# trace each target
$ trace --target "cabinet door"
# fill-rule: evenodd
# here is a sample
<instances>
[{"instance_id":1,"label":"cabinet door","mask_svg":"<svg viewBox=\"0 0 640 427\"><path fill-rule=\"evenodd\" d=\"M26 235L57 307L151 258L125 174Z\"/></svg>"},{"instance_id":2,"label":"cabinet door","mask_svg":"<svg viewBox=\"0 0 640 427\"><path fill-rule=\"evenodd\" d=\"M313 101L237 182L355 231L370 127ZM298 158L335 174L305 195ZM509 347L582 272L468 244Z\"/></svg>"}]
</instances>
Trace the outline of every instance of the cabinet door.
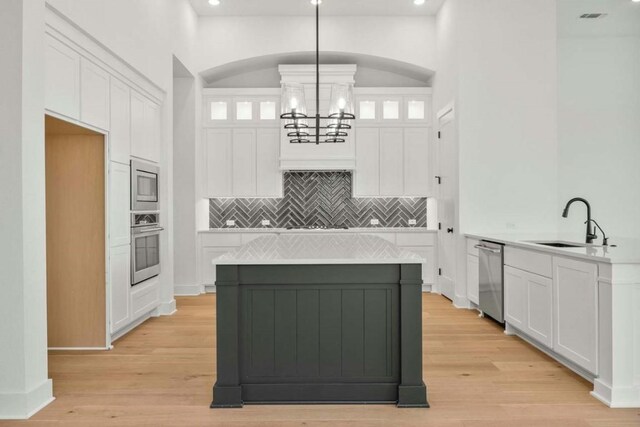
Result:
<instances>
[{"instance_id":1,"label":"cabinet door","mask_svg":"<svg viewBox=\"0 0 640 427\"><path fill-rule=\"evenodd\" d=\"M506 322L524 332L526 324L526 299L527 289L525 272L505 265L504 270L504 304L505 318Z\"/></svg>"},{"instance_id":2,"label":"cabinet door","mask_svg":"<svg viewBox=\"0 0 640 427\"><path fill-rule=\"evenodd\" d=\"M126 245L110 249L109 265L110 283L110 293L111 297L110 306L110 331L113 333L121 329L129 324L131 319L130 294L131 285L130 260L130 246Z\"/></svg>"},{"instance_id":3,"label":"cabinet door","mask_svg":"<svg viewBox=\"0 0 640 427\"><path fill-rule=\"evenodd\" d=\"M130 134L130 138L131 156L146 159L145 154L148 136L145 127L145 97L132 89L130 92L130 125L131 129Z\"/></svg>"},{"instance_id":4,"label":"cabinet door","mask_svg":"<svg viewBox=\"0 0 640 427\"><path fill-rule=\"evenodd\" d=\"M358 128L355 135L356 139L356 160L355 183L354 195L359 197L380 196L380 153L379 132L378 128Z\"/></svg>"},{"instance_id":5,"label":"cabinet door","mask_svg":"<svg viewBox=\"0 0 640 427\"><path fill-rule=\"evenodd\" d=\"M551 348L553 344L552 339L552 300L553 296L552 289L552 279L530 273L525 273L527 290L526 300L527 304L527 322L525 332L531 337L548 347Z\"/></svg>"},{"instance_id":6,"label":"cabinet door","mask_svg":"<svg viewBox=\"0 0 640 427\"><path fill-rule=\"evenodd\" d=\"M216 266L211 262L216 258L228 252L233 251L237 247L203 247L201 254L201 265L200 269L201 273L201 284L206 285L214 285L216 280Z\"/></svg>"},{"instance_id":7,"label":"cabinet door","mask_svg":"<svg viewBox=\"0 0 640 427\"><path fill-rule=\"evenodd\" d=\"M131 121L130 98L130 90L127 85L114 78L111 78L110 87L110 123L109 134L110 160L128 165L130 160L131 148L130 144L131 138Z\"/></svg>"},{"instance_id":8,"label":"cabinet door","mask_svg":"<svg viewBox=\"0 0 640 427\"><path fill-rule=\"evenodd\" d=\"M553 350L565 357L592 373L597 374L597 265L576 260L554 257L553 261L554 313Z\"/></svg>"},{"instance_id":9,"label":"cabinet door","mask_svg":"<svg viewBox=\"0 0 640 427\"><path fill-rule=\"evenodd\" d=\"M96 65L86 59L82 58L81 63L81 84L80 121L102 129L109 130L110 102L110 77L108 73Z\"/></svg>"},{"instance_id":10,"label":"cabinet door","mask_svg":"<svg viewBox=\"0 0 640 427\"><path fill-rule=\"evenodd\" d=\"M110 246L115 247L130 244L130 235L131 231L130 226L130 166L114 162L110 162L109 189L109 226Z\"/></svg>"},{"instance_id":11,"label":"cabinet door","mask_svg":"<svg viewBox=\"0 0 640 427\"><path fill-rule=\"evenodd\" d=\"M229 129L207 129L205 137L205 168L207 181L205 198L230 197L232 194L232 166L231 162L232 158L232 131Z\"/></svg>"},{"instance_id":12,"label":"cabinet door","mask_svg":"<svg viewBox=\"0 0 640 427\"><path fill-rule=\"evenodd\" d=\"M160 163L161 137L161 107L149 99L145 99L144 106L144 127L146 131L146 136L144 148L145 156L144 158L153 162Z\"/></svg>"},{"instance_id":13,"label":"cabinet door","mask_svg":"<svg viewBox=\"0 0 640 427\"><path fill-rule=\"evenodd\" d=\"M429 197L429 187L428 152L429 132L428 128L410 128L404 130L404 195L414 197Z\"/></svg>"},{"instance_id":14,"label":"cabinet door","mask_svg":"<svg viewBox=\"0 0 640 427\"><path fill-rule=\"evenodd\" d=\"M472 302L479 305L479 256L467 255L467 298Z\"/></svg>"},{"instance_id":15,"label":"cabinet door","mask_svg":"<svg viewBox=\"0 0 640 427\"><path fill-rule=\"evenodd\" d=\"M398 197L403 195L404 191L404 176L403 129L399 128L381 128L380 131L380 195L385 196L393 196Z\"/></svg>"},{"instance_id":16,"label":"cabinet door","mask_svg":"<svg viewBox=\"0 0 640 427\"><path fill-rule=\"evenodd\" d=\"M234 197L255 197L257 193L256 170L256 129L233 129L232 168L232 193Z\"/></svg>"},{"instance_id":17,"label":"cabinet door","mask_svg":"<svg viewBox=\"0 0 640 427\"><path fill-rule=\"evenodd\" d=\"M257 168L256 172L257 176L257 197L282 197L283 189L283 184L282 173L279 167L280 129L257 129Z\"/></svg>"},{"instance_id":18,"label":"cabinet door","mask_svg":"<svg viewBox=\"0 0 640 427\"><path fill-rule=\"evenodd\" d=\"M80 55L65 45L49 36L46 37L45 68L45 108L56 113L61 114L74 119L80 119Z\"/></svg>"}]
</instances>

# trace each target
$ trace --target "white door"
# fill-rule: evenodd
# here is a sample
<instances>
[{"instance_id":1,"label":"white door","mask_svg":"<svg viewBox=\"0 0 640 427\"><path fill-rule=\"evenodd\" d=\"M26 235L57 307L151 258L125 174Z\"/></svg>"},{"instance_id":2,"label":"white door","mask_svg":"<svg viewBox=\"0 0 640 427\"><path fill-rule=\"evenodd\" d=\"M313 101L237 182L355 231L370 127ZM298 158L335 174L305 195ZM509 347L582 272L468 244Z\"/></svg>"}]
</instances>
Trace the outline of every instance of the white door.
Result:
<instances>
[{"instance_id":1,"label":"white door","mask_svg":"<svg viewBox=\"0 0 640 427\"><path fill-rule=\"evenodd\" d=\"M438 252L439 268L438 285L441 293L449 299L454 300L456 273L456 236L455 221L457 197L457 167L455 145L455 124L453 120L454 114L453 109L439 117L438 160L438 208L438 220L440 224L438 235Z\"/></svg>"}]
</instances>

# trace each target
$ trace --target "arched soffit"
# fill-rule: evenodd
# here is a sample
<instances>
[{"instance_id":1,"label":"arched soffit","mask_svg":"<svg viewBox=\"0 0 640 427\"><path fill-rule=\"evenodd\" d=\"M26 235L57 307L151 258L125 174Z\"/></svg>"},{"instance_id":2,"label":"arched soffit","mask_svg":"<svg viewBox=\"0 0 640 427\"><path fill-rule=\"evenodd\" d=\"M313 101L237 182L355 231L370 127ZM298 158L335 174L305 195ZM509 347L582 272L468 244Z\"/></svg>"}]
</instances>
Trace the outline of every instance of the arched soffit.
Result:
<instances>
[{"instance_id":1,"label":"arched soffit","mask_svg":"<svg viewBox=\"0 0 640 427\"><path fill-rule=\"evenodd\" d=\"M315 64L315 52L289 52L249 58L225 64L200 72L208 87L216 87L217 82L222 82L240 75L256 75L262 72L273 74L277 72L278 64ZM435 71L416 65L384 57L356 53L338 52L321 52L321 64L356 64L360 69L373 70L386 75L395 75L410 81L418 83L422 86L429 86ZM279 84L279 79L276 73L271 79L267 78L276 88ZM263 83L266 79L258 79Z\"/></svg>"}]
</instances>

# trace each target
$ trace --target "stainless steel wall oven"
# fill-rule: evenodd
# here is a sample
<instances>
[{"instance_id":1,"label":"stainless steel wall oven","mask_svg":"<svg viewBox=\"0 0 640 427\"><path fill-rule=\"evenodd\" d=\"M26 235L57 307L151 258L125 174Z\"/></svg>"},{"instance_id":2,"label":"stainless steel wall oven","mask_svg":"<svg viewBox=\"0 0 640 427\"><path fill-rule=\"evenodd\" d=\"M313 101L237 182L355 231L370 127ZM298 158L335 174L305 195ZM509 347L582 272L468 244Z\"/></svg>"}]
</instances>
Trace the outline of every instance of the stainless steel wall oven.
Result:
<instances>
[{"instance_id":1,"label":"stainless steel wall oven","mask_svg":"<svg viewBox=\"0 0 640 427\"><path fill-rule=\"evenodd\" d=\"M132 213L131 239L132 243L131 254L131 285L134 286L152 277L159 275L161 270L160 263L160 233L164 230L159 225L159 213Z\"/></svg>"}]
</instances>

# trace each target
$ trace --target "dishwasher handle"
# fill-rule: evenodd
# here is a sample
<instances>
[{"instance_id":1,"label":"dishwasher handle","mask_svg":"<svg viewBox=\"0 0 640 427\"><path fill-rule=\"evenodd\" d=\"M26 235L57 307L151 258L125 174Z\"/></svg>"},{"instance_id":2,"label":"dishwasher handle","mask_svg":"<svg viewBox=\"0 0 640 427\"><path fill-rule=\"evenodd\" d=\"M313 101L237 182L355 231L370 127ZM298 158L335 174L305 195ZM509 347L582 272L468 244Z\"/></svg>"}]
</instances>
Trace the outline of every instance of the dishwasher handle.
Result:
<instances>
[{"instance_id":1,"label":"dishwasher handle","mask_svg":"<svg viewBox=\"0 0 640 427\"><path fill-rule=\"evenodd\" d=\"M473 247L475 248L487 251L492 253L497 254L501 253L501 249L497 249L488 247L483 245L478 244Z\"/></svg>"}]
</instances>

